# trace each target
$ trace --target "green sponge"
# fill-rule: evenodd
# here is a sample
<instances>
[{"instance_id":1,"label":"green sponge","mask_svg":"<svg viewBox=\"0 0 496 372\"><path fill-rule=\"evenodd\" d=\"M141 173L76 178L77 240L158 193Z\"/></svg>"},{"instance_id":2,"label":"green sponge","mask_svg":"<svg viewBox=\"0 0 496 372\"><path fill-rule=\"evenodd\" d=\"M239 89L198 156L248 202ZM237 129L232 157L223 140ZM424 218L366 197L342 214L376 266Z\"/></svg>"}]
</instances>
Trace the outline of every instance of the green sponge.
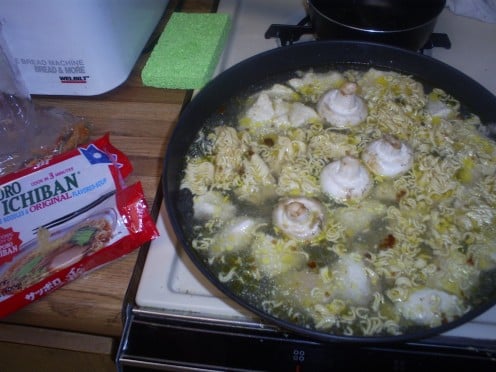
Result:
<instances>
[{"instance_id":1,"label":"green sponge","mask_svg":"<svg viewBox=\"0 0 496 372\"><path fill-rule=\"evenodd\" d=\"M177 12L172 14L164 30L146 63L141 73L143 85L161 88L182 89L195 89L203 87L211 78L221 53L230 28L231 22L228 14L216 13L183 13Z\"/></svg>"}]
</instances>

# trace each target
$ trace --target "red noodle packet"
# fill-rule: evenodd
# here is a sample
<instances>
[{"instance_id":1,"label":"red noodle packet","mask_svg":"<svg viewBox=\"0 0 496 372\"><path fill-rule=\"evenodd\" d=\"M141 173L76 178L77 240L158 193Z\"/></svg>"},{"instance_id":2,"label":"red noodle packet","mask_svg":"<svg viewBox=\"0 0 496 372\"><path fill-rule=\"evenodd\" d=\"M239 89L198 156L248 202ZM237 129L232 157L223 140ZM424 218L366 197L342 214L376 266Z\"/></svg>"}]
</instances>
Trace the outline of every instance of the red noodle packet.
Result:
<instances>
[{"instance_id":1,"label":"red noodle packet","mask_svg":"<svg viewBox=\"0 0 496 372\"><path fill-rule=\"evenodd\" d=\"M149 213L140 182L127 187L123 181L133 170L127 157L110 143L109 136L105 136L95 141L20 171L0 177L0 318L46 295L92 270L131 252L143 244L159 236L155 224Z\"/></svg>"}]
</instances>

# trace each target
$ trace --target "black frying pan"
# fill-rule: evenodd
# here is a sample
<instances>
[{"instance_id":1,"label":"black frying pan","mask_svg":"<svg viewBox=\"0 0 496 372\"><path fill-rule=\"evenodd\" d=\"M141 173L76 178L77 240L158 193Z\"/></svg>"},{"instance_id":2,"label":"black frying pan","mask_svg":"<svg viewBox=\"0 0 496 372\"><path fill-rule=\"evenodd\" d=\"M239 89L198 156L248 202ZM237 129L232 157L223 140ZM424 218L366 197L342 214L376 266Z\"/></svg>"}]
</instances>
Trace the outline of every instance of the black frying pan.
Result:
<instances>
[{"instance_id":1,"label":"black frying pan","mask_svg":"<svg viewBox=\"0 0 496 372\"><path fill-rule=\"evenodd\" d=\"M283 76L287 78L296 70L337 68L338 69L368 69L372 67L406 73L420 80L427 86L438 87L457 98L472 112L478 114L484 123L496 123L496 97L478 83L452 67L429 57L400 48L365 42L325 41L314 41L272 50L250 58L230 68L208 83L185 108L174 131L167 149L163 177L164 198L173 228L186 252L205 277L227 295L243 306L261 317L281 327L315 339L326 341L380 342L402 341L422 338L446 331L470 320L488 309L496 303L496 284L491 288L488 294L474 309L457 320L439 327L395 336L379 337L352 337L330 334L302 328L294 324L275 318L238 296L221 283L193 248L189 245L188 232L188 221L191 217L191 200L187 195L180 192L180 181L186 153L193 140L208 118L214 115L223 115L226 103L234 97L255 91L258 87L276 76Z\"/></svg>"}]
</instances>

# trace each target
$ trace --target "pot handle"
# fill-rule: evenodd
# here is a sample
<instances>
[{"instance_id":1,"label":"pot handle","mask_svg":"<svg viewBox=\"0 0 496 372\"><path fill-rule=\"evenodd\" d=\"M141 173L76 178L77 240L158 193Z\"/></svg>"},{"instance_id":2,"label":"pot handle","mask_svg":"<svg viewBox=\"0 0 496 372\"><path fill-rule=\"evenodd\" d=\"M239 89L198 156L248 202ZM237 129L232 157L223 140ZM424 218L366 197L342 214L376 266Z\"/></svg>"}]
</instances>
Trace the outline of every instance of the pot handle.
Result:
<instances>
[{"instance_id":1,"label":"pot handle","mask_svg":"<svg viewBox=\"0 0 496 372\"><path fill-rule=\"evenodd\" d=\"M427 49L431 49L435 47L439 47L447 49L451 49L451 42L447 34L443 33L432 33L429 39L425 45L420 49L422 50Z\"/></svg>"},{"instance_id":2,"label":"pot handle","mask_svg":"<svg viewBox=\"0 0 496 372\"><path fill-rule=\"evenodd\" d=\"M309 21L309 17L307 16L296 25L274 24L270 25L265 34L265 39L273 38L277 38L281 41L281 46L287 46L300 39L300 37L306 34L313 34L314 32L313 27L308 25Z\"/></svg>"}]
</instances>

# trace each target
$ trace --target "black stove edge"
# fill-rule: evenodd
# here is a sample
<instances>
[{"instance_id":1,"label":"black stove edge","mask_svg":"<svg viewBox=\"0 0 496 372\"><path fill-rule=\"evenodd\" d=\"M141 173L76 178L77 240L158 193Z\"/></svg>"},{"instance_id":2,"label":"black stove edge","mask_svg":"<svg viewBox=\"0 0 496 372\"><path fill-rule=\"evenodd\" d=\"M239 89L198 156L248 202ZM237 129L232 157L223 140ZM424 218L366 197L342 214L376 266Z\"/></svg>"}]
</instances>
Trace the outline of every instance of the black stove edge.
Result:
<instances>
[{"instance_id":1,"label":"black stove edge","mask_svg":"<svg viewBox=\"0 0 496 372\"><path fill-rule=\"evenodd\" d=\"M268 370L283 370L273 366L285 366L284 370L297 370L312 367L308 370L326 370L330 367L342 367L348 362L360 367L380 367L386 370L402 371L435 370L440 366L449 367L472 366L478 370L496 370L496 341L473 340L468 338L440 336L427 339L402 343L359 345L344 343L326 343L304 338L298 335L281 332L273 327L253 327L239 328L213 321L203 322L199 320L196 323L173 316L137 312L128 306L127 320L116 360L119 372L128 372L130 366L148 365L161 368L165 365L174 370L214 370L220 367L238 371L251 370L267 370L267 365L260 361L254 362L249 356L244 360L240 360L249 348L248 354L265 355L273 359ZM206 358L199 350L219 347L230 351L219 354L219 350L211 351ZM300 356L306 355L305 363L296 363L289 355L298 352ZM189 347L193 350L181 357L181 350Z\"/></svg>"}]
</instances>

